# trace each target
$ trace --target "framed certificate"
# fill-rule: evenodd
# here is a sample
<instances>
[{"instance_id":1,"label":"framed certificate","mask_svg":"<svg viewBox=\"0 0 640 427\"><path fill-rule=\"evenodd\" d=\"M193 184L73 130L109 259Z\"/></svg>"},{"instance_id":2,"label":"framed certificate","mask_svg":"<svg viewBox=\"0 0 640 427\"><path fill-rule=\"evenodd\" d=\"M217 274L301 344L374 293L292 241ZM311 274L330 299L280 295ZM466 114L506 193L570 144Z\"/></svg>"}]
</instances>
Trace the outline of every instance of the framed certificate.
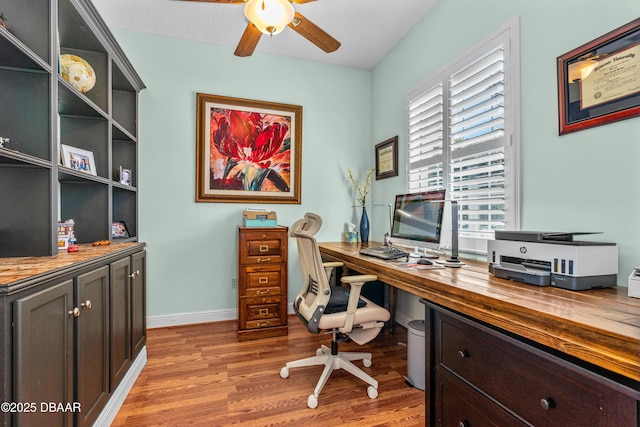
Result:
<instances>
[{"instance_id":1,"label":"framed certificate","mask_svg":"<svg viewBox=\"0 0 640 427\"><path fill-rule=\"evenodd\" d=\"M557 58L559 117L559 131L560 135L630 118L640 115L640 18L631 22L581 46Z\"/></svg>"},{"instance_id":2,"label":"framed certificate","mask_svg":"<svg viewBox=\"0 0 640 427\"><path fill-rule=\"evenodd\" d=\"M398 136L393 137L380 143L375 146L375 160L376 180L378 180L396 176L398 175L398 163L397 150Z\"/></svg>"}]
</instances>

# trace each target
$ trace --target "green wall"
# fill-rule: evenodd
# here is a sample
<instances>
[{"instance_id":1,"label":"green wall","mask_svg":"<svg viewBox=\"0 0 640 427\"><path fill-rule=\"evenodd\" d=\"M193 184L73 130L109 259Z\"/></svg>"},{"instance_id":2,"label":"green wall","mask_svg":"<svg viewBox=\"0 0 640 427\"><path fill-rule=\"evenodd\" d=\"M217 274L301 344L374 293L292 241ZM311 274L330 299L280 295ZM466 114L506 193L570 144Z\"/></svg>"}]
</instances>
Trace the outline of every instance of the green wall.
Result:
<instances>
[{"instance_id":1,"label":"green wall","mask_svg":"<svg viewBox=\"0 0 640 427\"><path fill-rule=\"evenodd\" d=\"M289 225L308 211L318 212L326 222L317 239L338 241L345 221L357 222L359 211L353 207L353 196L344 172L349 167L361 173L373 164L373 145L397 134L402 147L405 136L404 94L434 72L515 17L520 16L521 40L521 125L522 225L525 230L602 231L595 239L618 242L620 250L619 284L624 284L632 268L640 263L639 199L640 117L558 137L556 78L556 57L640 16L640 2L610 0L604 8L596 1L442 0L372 72L263 54L245 58L233 57L232 48L114 29L115 34L148 87L140 96L140 239L148 243L148 313L151 317L236 309L236 290L231 288L231 279L236 277L236 226L240 224L244 204L195 203L195 116L196 92L303 105L302 205L263 205L278 212L279 223ZM404 192L405 151L400 148L400 176L373 183L372 204L389 204L396 193ZM385 207L372 207L371 212L374 239L381 239L389 220ZM399 311L410 318L422 318L422 308L416 299L405 294L400 297ZM295 249L290 245L290 299L296 294L300 277Z\"/></svg>"},{"instance_id":2,"label":"green wall","mask_svg":"<svg viewBox=\"0 0 640 427\"><path fill-rule=\"evenodd\" d=\"M223 203L195 203L196 93L204 93L299 105L303 106L302 153L302 205L251 205L276 210L280 224L289 225L309 211L318 212L326 221L318 237L322 240L338 240L344 221L355 215L351 192L345 173L347 167L357 170L366 168L369 156L363 154L370 142L371 92L371 74L366 71L258 54L245 58L233 57L233 49L161 36L113 30L147 87L140 95L139 146L140 240L148 243L148 313L150 317L184 313L197 313L236 308L237 293L231 286L232 278L237 277L237 226L241 224L242 212L248 205ZM290 299L296 295L301 276L294 249L291 244L290 275Z\"/></svg>"},{"instance_id":3,"label":"green wall","mask_svg":"<svg viewBox=\"0 0 640 427\"><path fill-rule=\"evenodd\" d=\"M521 83L521 172L522 228L527 230L572 231L595 231L604 232L589 239L616 242L619 247L619 268L618 283L626 285L627 278L633 268L640 263L640 201L638 197L640 178L640 117L562 136L558 135L556 64L557 57L640 16L640 3L626 0L611 0L603 7L602 2L577 0L527 2L508 0L477 1L471 0L442 0L372 72L372 144L397 134L400 141L405 141L404 96L407 91L510 21L519 16L520 21ZM403 190L406 164L403 150L400 154L400 176L380 182L373 190L374 203L391 203L395 193ZM415 297L400 295L398 310L412 317L423 317L422 308ZM374 226L380 238L389 219L378 216Z\"/></svg>"}]
</instances>

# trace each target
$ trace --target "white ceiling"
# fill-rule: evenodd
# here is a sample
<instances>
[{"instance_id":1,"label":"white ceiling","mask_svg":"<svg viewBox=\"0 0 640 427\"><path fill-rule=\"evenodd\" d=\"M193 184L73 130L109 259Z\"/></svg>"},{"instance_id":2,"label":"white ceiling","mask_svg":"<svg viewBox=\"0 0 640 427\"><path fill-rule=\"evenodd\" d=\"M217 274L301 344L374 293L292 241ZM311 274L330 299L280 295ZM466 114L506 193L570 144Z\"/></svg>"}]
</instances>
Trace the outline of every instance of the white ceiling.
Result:
<instances>
[{"instance_id":1,"label":"white ceiling","mask_svg":"<svg viewBox=\"0 0 640 427\"><path fill-rule=\"evenodd\" d=\"M327 54L289 28L272 37L263 35L254 53L266 53L370 70L418 23L439 0L320 0L302 4L293 4L297 11L342 43L337 51ZM244 5L173 0L93 0L94 4L110 28L120 28L199 41L228 47L231 56L246 26L243 10ZM250 56L242 60L252 61Z\"/></svg>"}]
</instances>

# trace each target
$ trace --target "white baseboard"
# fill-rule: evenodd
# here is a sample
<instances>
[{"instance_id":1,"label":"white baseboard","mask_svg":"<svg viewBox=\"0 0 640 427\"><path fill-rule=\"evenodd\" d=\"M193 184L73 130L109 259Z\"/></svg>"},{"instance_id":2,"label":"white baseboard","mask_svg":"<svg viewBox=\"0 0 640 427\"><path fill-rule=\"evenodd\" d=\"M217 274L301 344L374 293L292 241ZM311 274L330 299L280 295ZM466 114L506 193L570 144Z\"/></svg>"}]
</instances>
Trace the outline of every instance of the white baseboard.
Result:
<instances>
[{"instance_id":1,"label":"white baseboard","mask_svg":"<svg viewBox=\"0 0 640 427\"><path fill-rule=\"evenodd\" d=\"M134 361L123 379L111 396L93 426L94 427L108 427L112 423L139 375L146 364L147 360L147 355L146 346L144 346Z\"/></svg>"},{"instance_id":2,"label":"white baseboard","mask_svg":"<svg viewBox=\"0 0 640 427\"><path fill-rule=\"evenodd\" d=\"M181 313L157 316L151 316L147 317L147 328L151 329L155 328L186 325L231 320L236 320L238 315L237 309L223 309L201 312ZM288 314L294 314L292 304L288 304Z\"/></svg>"},{"instance_id":3,"label":"white baseboard","mask_svg":"<svg viewBox=\"0 0 640 427\"><path fill-rule=\"evenodd\" d=\"M226 309L222 310L217 310L201 312L183 313L172 314L168 315L152 316L147 317L147 328L151 329L155 328L203 323L237 319L237 309Z\"/></svg>"},{"instance_id":4,"label":"white baseboard","mask_svg":"<svg viewBox=\"0 0 640 427\"><path fill-rule=\"evenodd\" d=\"M237 320L237 309L223 309L201 312L181 313L157 316L149 316L147 319L147 328L151 329L155 328L186 325L231 320ZM395 312L395 321L405 327L408 327L408 323L414 319L399 311ZM288 314L295 314L291 304L288 304Z\"/></svg>"}]
</instances>

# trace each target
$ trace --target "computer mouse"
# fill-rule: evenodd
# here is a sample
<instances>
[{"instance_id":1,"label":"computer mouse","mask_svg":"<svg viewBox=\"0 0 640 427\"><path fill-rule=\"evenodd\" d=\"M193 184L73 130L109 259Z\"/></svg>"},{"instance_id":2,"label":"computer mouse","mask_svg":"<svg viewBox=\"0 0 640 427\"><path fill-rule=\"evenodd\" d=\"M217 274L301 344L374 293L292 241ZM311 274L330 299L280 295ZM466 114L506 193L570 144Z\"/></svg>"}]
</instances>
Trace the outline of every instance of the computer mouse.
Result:
<instances>
[{"instance_id":1,"label":"computer mouse","mask_svg":"<svg viewBox=\"0 0 640 427\"><path fill-rule=\"evenodd\" d=\"M426 265L431 265L434 263L430 260L425 258L421 258L417 260L417 264Z\"/></svg>"}]
</instances>

